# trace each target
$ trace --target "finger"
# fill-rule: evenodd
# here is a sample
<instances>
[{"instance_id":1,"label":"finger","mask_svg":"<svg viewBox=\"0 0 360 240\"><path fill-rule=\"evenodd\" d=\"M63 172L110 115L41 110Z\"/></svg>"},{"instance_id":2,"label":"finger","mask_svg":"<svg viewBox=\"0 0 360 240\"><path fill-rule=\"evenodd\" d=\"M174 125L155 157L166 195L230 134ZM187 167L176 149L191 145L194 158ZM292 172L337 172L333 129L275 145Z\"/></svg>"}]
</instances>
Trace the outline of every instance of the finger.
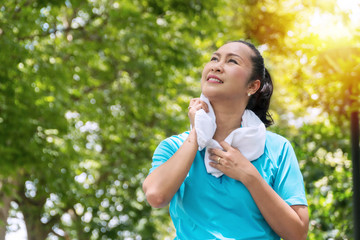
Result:
<instances>
[{"instance_id":1,"label":"finger","mask_svg":"<svg viewBox=\"0 0 360 240\"><path fill-rule=\"evenodd\" d=\"M214 162L210 162L209 164L210 166L215 168L221 171L223 171L224 168L225 167L220 164Z\"/></svg>"},{"instance_id":2,"label":"finger","mask_svg":"<svg viewBox=\"0 0 360 240\"><path fill-rule=\"evenodd\" d=\"M220 156L216 155L210 155L209 158L210 160L216 163L220 163L222 159Z\"/></svg>"},{"instance_id":3,"label":"finger","mask_svg":"<svg viewBox=\"0 0 360 240\"><path fill-rule=\"evenodd\" d=\"M220 144L222 148L226 151L228 151L233 148L232 146L225 141L221 141Z\"/></svg>"},{"instance_id":4,"label":"finger","mask_svg":"<svg viewBox=\"0 0 360 240\"><path fill-rule=\"evenodd\" d=\"M192 102L194 102L200 99L198 98L193 98L189 101Z\"/></svg>"},{"instance_id":5,"label":"finger","mask_svg":"<svg viewBox=\"0 0 360 240\"><path fill-rule=\"evenodd\" d=\"M194 98L190 100L189 107L194 106L192 105L196 104L196 102L198 99L198 98Z\"/></svg>"},{"instance_id":6,"label":"finger","mask_svg":"<svg viewBox=\"0 0 360 240\"><path fill-rule=\"evenodd\" d=\"M189 105L188 110L195 110L196 111L200 109L201 108L201 104L197 103L198 102L194 102Z\"/></svg>"},{"instance_id":7,"label":"finger","mask_svg":"<svg viewBox=\"0 0 360 240\"><path fill-rule=\"evenodd\" d=\"M203 108L205 112L209 112L209 109L207 103L203 101L201 101L202 107Z\"/></svg>"},{"instance_id":8,"label":"finger","mask_svg":"<svg viewBox=\"0 0 360 240\"><path fill-rule=\"evenodd\" d=\"M197 111L203 108L201 103L197 103L193 105L192 108L196 111Z\"/></svg>"},{"instance_id":9,"label":"finger","mask_svg":"<svg viewBox=\"0 0 360 240\"><path fill-rule=\"evenodd\" d=\"M213 148L209 148L209 150L208 150L210 154L210 156L216 155L215 156L223 157L223 151L220 149Z\"/></svg>"},{"instance_id":10,"label":"finger","mask_svg":"<svg viewBox=\"0 0 360 240\"><path fill-rule=\"evenodd\" d=\"M192 99L191 99L188 109L195 107L198 109L196 110L202 109L200 108L204 108L202 103L204 102L202 101L198 98L194 98Z\"/></svg>"}]
</instances>

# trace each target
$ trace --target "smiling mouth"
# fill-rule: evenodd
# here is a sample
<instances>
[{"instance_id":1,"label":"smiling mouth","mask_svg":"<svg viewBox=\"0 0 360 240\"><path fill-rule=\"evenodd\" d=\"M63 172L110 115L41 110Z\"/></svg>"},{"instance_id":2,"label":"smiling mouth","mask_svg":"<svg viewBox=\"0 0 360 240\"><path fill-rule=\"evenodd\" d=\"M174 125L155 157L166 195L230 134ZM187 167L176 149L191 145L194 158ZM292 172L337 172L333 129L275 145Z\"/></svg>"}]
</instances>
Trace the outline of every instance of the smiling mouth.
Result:
<instances>
[{"instance_id":1,"label":"smiling mouth","mask_svg":"<svg viewBox=\"0 0 360 240\"><path fill-rule=\"evenodd\" d=\"M211 77L206 80L209 82L223 83L225 83L219 79Z\"/></svg>"}]
</instances>

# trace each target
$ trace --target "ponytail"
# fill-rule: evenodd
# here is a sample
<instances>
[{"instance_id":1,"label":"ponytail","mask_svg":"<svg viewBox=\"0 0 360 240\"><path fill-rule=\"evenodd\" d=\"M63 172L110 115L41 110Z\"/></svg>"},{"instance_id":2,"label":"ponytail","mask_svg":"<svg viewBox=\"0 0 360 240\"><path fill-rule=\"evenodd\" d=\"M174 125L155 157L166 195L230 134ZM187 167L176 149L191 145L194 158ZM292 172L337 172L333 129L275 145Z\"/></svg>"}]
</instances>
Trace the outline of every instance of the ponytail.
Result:
<instances>
[{"instance_id":1,"label":"ponytail","mask_svg":"<svg viewBox=\"0 0 360 240\"><path fill-rule=\"evenodd\" d=\"M247 105L246 109L252 110L260 119L264 124L267 127L273 124L274 122L271 116L268 111L273 90L273 86L271 77L268 71L265 67L263 58L257 48L251 43L241 40L232 42L238 42L246 45L253 51L254 55L251 56L252 66L252 73L249 80L249 83L256 80L260 80L260 87L256 93L251 96Z\"/></svg>"},{"instance_id":2,"label":"ponytail","mask_svg":"<svg viewBox=\"0 0 360 240\"><path fill-rule=\"evenodd\" d=\"M261 82L260 88L259 89L255 94L251 96L248 103L246 107L246 109L252 110L260 119L264 124L267 127L273 124L274 123L272 118L268 111L270 103L270 101L273 91L273 86L271 77L267 69L265 68L264 78Z\"/></svg>"}]
</instances>

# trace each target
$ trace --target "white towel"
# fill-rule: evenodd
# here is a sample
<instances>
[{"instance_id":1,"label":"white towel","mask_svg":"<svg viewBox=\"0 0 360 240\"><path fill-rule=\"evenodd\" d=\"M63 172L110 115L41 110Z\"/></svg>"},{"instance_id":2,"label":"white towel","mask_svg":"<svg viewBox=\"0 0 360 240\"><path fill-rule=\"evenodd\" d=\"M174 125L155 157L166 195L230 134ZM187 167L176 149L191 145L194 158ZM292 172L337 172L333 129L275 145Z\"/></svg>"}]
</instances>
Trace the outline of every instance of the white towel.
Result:
<instances>
[{"instance_id":1,"label":"white towel","mask_svg":"<svg viewBox=\"0 0 360 240\"><path fill-rule=\"evenodd\" d=\"M249 160L252 161L257 159L264 153L266 134L266 130L265 126L252 110L245 110L242 117L242 126L231 132L224 140L233 147L239 149L242 154ZM223 149L217 141L213 139L216 129L216 117L213 109L208 99L201 93L200 99L208 104L209 112L207 113L202 109L198 110L195 115L195 128L197 135L197 140L200 151L205 148L214 148ZM210 166L209 152L206 149L205 158L204 160L207 172L218 178L224 174L222 172Z\"/></svg>"}]
</instances>

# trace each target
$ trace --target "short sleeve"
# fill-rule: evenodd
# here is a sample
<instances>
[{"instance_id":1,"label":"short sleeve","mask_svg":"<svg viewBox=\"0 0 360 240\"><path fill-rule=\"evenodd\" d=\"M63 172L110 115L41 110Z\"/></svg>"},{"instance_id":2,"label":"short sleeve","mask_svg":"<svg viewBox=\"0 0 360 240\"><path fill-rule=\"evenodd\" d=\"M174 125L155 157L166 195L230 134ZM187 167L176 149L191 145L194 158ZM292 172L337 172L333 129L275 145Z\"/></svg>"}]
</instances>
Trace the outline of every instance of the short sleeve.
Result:
<instances>
[{"instance_id":1,"label":"short sleeve","mask_svg":"<svg viewBox=\"0 0 360 240\"><path fill-rule=\"evenodd\" d=\"M152 162L152 166L149 172L150 173L165 162L175 154L175 153L180 147L188 136L188 132L185 132L185 133L175 136L170 137L162 141L155 150L153 155Z\"/></svg>"},{"instance_id":2,"label":"short sleeve","mask_svg":"<svg viewBox=\"0 0 360 240\"><path fill-rule=\"evenodd\" d=\"M169 143L169 142L165 140L161 142L156 149L153 155L152 162L152 166L149 172L150 173L165 162L177 151L173 149L173 148Z\"/></svg>"},{"instance_id":3,"label":"short sleeve","mask_svg":"<svg viewBox=\"0 0 360 240\"><path fill-rule=\"evenodd\" d=\"M307 205L307 203L303 179L295 153L290 143L286 141L283 146L282 152L278 160L278 170L274 182L274 189L285 202L289 205Z\"/></svg>"}]
</instances>

